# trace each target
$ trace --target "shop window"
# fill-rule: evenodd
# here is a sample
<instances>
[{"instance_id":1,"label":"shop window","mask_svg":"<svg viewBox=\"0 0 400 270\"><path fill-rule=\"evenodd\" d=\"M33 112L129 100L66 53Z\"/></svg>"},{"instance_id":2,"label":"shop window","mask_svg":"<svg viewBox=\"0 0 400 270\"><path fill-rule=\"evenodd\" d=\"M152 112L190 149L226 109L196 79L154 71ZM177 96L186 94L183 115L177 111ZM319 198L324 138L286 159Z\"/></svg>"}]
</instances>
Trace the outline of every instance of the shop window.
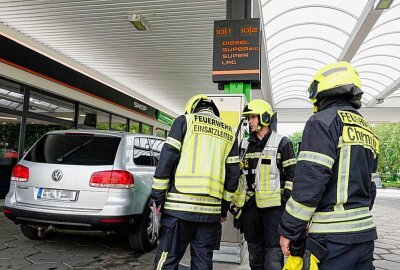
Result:
<instances>
[{"instance_id":1,"label":"shop window","mask_svg":"<svg viewBox=\"0 0 400 270\"><path fill-rule=\"evenodd\" d=\"M141 133L151 135L153 134L153 127L149 125L142 123L142 126Z\"/></svg>"},{"instance_id":2,"label":"shop window","mask_svg":"<svg viewBox=\"0 0 400 270\"><path fill-rule=\"evenodd\" d=\"M18 111L22 111L23 109L23 103L24 95L22 90L21 90L19 85L2 79L0 79L0 107Z\"/></svg>"},{"instance_id":3,"label":"shop window","mask_svg":"<svg viewBox=\"0 0 400 270\"><path fill-rule=\"evenodd\" d=\"M156 136L164 138L168 137L167 136L167 131L163 129L157 128L156 129Z\"/></svg>"},{"instance_id":4,"label":"shop window","mask_svg":"<svg viewBox=\"0 0 400 270\"><path fill-rule=\"evenodd\" d=\"M0 158L18 158L18 152L17 154L18 149L20 130L20 117L18 116L6 114L0 112ZM2 164L6 161L2 160Z\"/></svg>"},{"instance_id":5,"label":"shop window","mask_svg":"<svg viewBox=\"0 0 400 270\"><path fill-rule=\"evenodd\" d=\"M153 160L152 153L150 149L149 139L144 137L140 138L140 137L134 139L134 162L136 165L149 166L153 166Z\"/></svg>"},{"instance_id":6,"label":"shop window","mask_svg":"<svg viewBox=\"0 0 400 270\"><path fill-rule=\"evenodd\" d=\"M57 98L33 91L30 92L29 107L29 111L32 112L37 113L56 118L70 121L74 121L74 104Z\"/></svg>"},{"instance_id":7,"label":"shop window","mask_svg":"<svg viewBox=\"0 0 400 270\"><path fill-rule=\"evenodd\" d=\"M20 117L18 116L2 113L0 111L0 199L5 197L9 189L12 169L17 162L18 158L18 151L20 128Z\"/></svg>"},{"instance_id":8,"label":"shop window","mask_svg":"<svg viewBox=\"0 0 400 270\"><path fill-rule=\"evenodd\" d=\"M127 130L127 120L128 119L113 115L111 117L111 128L112 130L125 131Z\"/></svg>"},{"instance_id":9,"label":"shop window","mask_svg":"<svg viewBox=\"0 0 400 270\"><path fill-rule=\"evenodd\" d=\"M109 130L109 124L110 114L100 110L83 105L79 105L79 117L78 124L84 126L88 128L93 128L105 130Z\"/></svg>"},{"instance_id":10,"label":"shop window","mask_svg":"<svg viewBox=\"0 0 400 270\"><path fill-rule=\"evenodd\" d=\"M139 122L134 120L130 120L129 128L129 132L134 133L140 133L140 124Z\"/></svg>"},{"instance_id":11,"label":"shop window","mask_svg":"<svg viewBox=\"0 0 400 270\"><path fill-rule=\"evenodd\" d=\"M165 141L156 139L150 138L140 137L134 139L134 162L136 165L149 166L157 166L160 156L162 147L163 147L164 142Z\"/></svg>"},{"instance_id":12,"label":"shop window","mask_svg":"<svg viewBox=\"0 0 400 270\"><path fill-rule=\"evenodd\" d=\"M162 148L164 144L164 142L163 140L153 139L149 138L152 154L153 156L154 166L157 166L159 161Z\"/></svg>"},{"instance_id":13,"label":"shop window","mask_svg":"<svg viewBox=\"0 0 400 270\"><path fill-rule=\"evenodd\" d=\"M25 145L24 150L25 151L26 151L40 138L46 133L49 131L56 130L60 130L69 129L73 128L73 125L63 125L55 123L40 120L28 118L26 121Z\"/></svg>"}]
</instances>

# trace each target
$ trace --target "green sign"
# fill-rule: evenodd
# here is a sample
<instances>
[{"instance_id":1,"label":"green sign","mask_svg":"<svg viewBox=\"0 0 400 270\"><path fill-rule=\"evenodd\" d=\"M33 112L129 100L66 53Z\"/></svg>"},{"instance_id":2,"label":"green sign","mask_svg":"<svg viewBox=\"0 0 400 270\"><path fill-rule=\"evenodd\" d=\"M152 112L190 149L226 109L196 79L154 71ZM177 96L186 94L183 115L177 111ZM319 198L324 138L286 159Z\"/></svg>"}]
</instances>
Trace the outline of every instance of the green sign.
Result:
<instances>
[{"instance_id":1,"label":"green sign","mask_svg":"<svg viewBox=\"0 0 400 270\"><path fill-rule=\"evenodd\" d=\"M166 114L160 111L157 111L157 120L162 123L166 124L170 126L172 126L173 121L174 123L175 118L173 118L173 117Z\"/></svg>"}]
</instances>

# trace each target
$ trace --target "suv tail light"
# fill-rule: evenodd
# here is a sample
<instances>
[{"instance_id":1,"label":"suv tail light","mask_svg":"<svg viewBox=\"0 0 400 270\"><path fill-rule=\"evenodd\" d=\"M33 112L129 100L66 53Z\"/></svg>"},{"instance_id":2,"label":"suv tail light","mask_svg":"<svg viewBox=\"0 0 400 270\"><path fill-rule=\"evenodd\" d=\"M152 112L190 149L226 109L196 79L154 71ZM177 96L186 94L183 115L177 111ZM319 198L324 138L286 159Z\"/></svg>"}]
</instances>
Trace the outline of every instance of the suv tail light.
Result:
<instances>
[{"instance_id":1,"label":"suv tail light","mask_svg":"<svg viewBox=\"0 0 400 270\"><path fill-rule=\"evenodd\" d=\"M130 188L134 186L134 178L133 176L130 172L121 170L112 170L108 171L101 171L93 173L90 179L90 183L89 183L91 187L110 188Z\"/></svg>"},{"instance_id":2,"label":"suv tail light","mask_svg":"<svg viewBox=\"0 0 400 270\"><path fill-rule=\"evenodd\" d=\"M13 168L11 177L11 181L23 182L27 182L29 179L29 168L19 164L16 164Z\"/></svg>"}]
</instances>

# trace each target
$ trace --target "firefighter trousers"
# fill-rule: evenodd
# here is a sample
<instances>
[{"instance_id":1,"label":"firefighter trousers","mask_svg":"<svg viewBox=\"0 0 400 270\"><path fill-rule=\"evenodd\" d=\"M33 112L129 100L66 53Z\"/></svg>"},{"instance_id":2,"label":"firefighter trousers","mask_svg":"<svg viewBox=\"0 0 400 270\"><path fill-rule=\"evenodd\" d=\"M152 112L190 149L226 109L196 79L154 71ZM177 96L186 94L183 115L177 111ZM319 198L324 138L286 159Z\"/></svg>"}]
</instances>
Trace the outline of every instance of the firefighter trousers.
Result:
<instances>
[{"instance_id":1,"label":"firefighter trousers","mask_svg":"<svg viewBox=\"0 0 400 270\"><path fill-rule=\"evenodd\" d=\"M283 207L258 208L254 201L248 205L245 205L242 210L242 222L244 231L244 235L248 245L249 255L249 263L252 270L282 270L284 258L280 247L279 240L280 236L278 229L283 211Z\"/></svg>"},{"instance_id":2,"label":"firefighter trousers","mask_svg":"<svg viewBox=\"0 0 400 270\"><path fill-rule=\"evenodd\" d=\"M317 238L316 241L318 242L328 250L327 256L318 264L319 270L334 270L338 269L359 270L374 270L373 262L374 241L370 241L362 243L350 244L342 244L336 243L329 241L323 241Z\"/></svg>"},{"instance_id":3,"label":"firefighter trousers","mask_svg":"<svg viewBox=\"0 0 400 270\"><path fill-rule=\"evenodd\" d=\"M219 249L222 227L220 222L209 223L201 222L195 222L182 220L168 215L163 215L161 222L161 226L158 245L157 247L155 259L155 270L167 270L178 269L180 261L185 253L188 244L190 244L191 264L191 270L201 270L212 269L213 265L212 262L213 250Z\"/></svg>"}]
</instances>

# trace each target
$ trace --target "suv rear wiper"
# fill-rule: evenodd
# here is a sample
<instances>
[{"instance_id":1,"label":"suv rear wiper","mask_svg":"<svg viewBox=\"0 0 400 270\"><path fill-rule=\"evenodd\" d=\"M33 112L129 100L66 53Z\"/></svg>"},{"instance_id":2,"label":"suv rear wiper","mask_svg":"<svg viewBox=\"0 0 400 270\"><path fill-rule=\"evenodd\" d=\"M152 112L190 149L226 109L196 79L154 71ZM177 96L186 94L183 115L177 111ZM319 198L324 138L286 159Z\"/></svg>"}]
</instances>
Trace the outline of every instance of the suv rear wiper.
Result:
<instances>
[{"instance_id":1,"label":"suv rear wiper","mask_svg":"<svg viewBox=\"0 0 400 270\"><path fill-rule=\"evenodd\" d=\"M57 158L57 162L62 163L64 160L77 151L88 144L92 141L94 140L92 139L88 141L80 145L79 145L71 150L65 154L60 156Z\"/></svg>"}]
</instances>

